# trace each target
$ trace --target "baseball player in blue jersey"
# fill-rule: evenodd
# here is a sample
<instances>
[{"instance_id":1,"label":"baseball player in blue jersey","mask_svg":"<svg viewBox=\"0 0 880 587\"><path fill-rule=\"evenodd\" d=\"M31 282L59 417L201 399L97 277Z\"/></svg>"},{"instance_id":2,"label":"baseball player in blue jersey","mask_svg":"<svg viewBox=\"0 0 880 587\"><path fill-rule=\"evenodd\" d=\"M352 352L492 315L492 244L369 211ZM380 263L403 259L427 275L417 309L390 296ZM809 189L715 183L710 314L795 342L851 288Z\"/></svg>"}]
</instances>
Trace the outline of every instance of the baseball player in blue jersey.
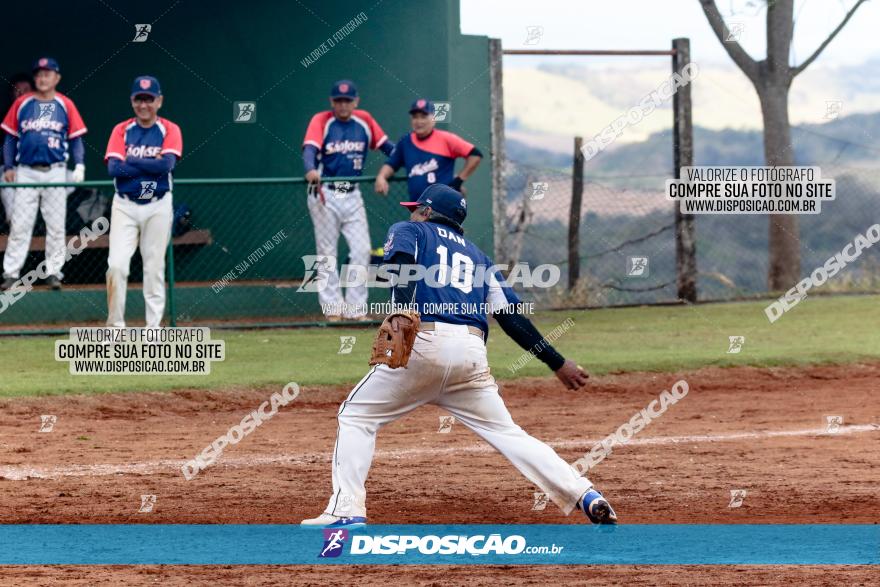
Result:
<instances>
[{"instance_id":1,"label":"baseball player in blue jersey","mask_svg":"<svg viewBox=\"0 0 880 587\"><path fill-rule=\"evenodd\" d=\"M68 159L72 157L75 165L71 181L82 182L85 175L83 135L88 131L73 101L55 90L61 78L59 63L54 59L45 57L38 60L33 66L35 91L27 93L16 99L2 123L2 128L7 134L3 144L4 164L4 180L8 183L66 183ZM8 289L16 283L27 256L38 209L42 214L46 227L46 284L56 290L61 288L62 269L66 256L66 187L44 187L40 188L18 188L15 193L9 240L3 262L4 279L1 289Z\"/></svg>"},{"instance_id":2,"label":"baseball player in blue jersey","mask_svg":"<svg viewBox=\"0 0 880 587\"><path fill-rule=\"evenodd\" d=\"M394 150L378 173L375 185L376 192L385 195L389 190L388 180L400 167L404 167L407 173L408 189L411 198L418 198L428 186L437 183L448 185L460 192L465 193L461 185L475 172L481 161L482 153L472 144L453 133L435 128L435 105L429 100L421 98L412 103L409 113L413 131L403 136L395 146ZM459 173L455 174L455 162L457 158L465 158L465 164Z\"/></svg>"},{"instance_id":3,"label":"baseball player in blue jersey","mask_svg":"<svg viewBox=\"0 0 880 587\"><path fill-rule=\"evenodd\" d=\"M106 277L108 312L107 327L124 327L127 286L131 259L136 249L140 250L143 263L143 290L147 328L159 327L164 314L165 300L165 256L173 223L173 171L183 152L182 134L178 124L157 115L164 99L158 79L151 76L139 76L134 81L130 96L131 106L135 115L116 125L110 135L104 159L116 191L112 203L108 263Z\"/></svg>"},{"instance_id":4,"label":"baseball player in blue jersey","mask_svg":"<svg viewBox=\"0 0 880 587\"><path fill-rule=\"evenodd\" d=\"M336 258L340 231L345 238L350 252L350 265L365 266L369 265L371 247L366 212L358 184L347 181L333 181L333 178L361 176L369 149L377 149L388 155L393 149L386 134L368 112L357 109L359 98L355 84L349 80L340 80L332 86L330 98L332 110L315 113L308 126L303 143L303 162L309 184L308 208L313 223L318 256ZM320 277L327 284L319 293L319 300L327 320L360 319L366 315L367 290L365 285L347 288L344 300L341 291L336 263L321 263L316 265Z\"/></svg>"},{"instance_id":5,"label":"baseball player in blue jersey","mask_svg":"<svg viewBox=\"0 0 880 587\"><path fill-rule=\"evenodd\" d=\"M373 349L372 369L355 387L338 410L338 432L332 460L333 493L322 515L302 522L305 526L332 527L362 526L366 523L366 482L380 428L428 402L444 409L502 453L522 474L539 487L568 515L577 507L595 524L615 524L618 518L606 499L547 445L524 432L512 419L489 372L485 341L488 334L487 313L492 313L503 331L525 349L540 349L535 353L569 389L579 389L587 383L588 374L570 360L566 360L545 341L528 318L510 308L520 300L493 269L491 260L475 245L465 238L460 224L466 218L466 203L462 195L446 185L431 185L416 202L402 203L412 211L410 221L397 223L389 229L383 258L402 278L412 268L429 268L434 280L398 280L392 291L392 301L414 306L418 313L395 312L383 323Z\"/></svg>"}]
</instances>

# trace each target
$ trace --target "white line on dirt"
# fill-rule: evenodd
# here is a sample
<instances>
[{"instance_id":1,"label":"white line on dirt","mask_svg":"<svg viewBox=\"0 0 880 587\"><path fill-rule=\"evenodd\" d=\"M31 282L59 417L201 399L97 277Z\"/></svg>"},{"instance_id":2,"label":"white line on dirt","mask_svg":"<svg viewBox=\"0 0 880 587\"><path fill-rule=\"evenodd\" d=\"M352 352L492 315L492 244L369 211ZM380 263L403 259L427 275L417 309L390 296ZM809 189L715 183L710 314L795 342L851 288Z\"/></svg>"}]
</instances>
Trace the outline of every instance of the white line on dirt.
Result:
<instances>
[{"instance_id":1,"label":"white line on dirt","mask_svg":"<svg viewBox=\"0 0 880 587\"><path fill-rule=\"evenodd\" d=\"M183 459L153 461L129 464L96 464L33 466L0 466L0 478L15 481L31 479L52 479L64 477L120 475L146 475L173 472L183 478L180 469L187 461ZM746 432L711 435L699 435L635 438L629 441L626 446L649 445L659 445L752 440L781 437L818 436L832 437L880 430L880 425L876 424L840 426L836 432L830 433L823 429L806 429ZM210 468L246 468L270 465L298 465L330 461L329 452L279 455L231 457L223 456ZM495 452L491 446L482 443L440 448L422 448L379 450L375 453L375 460L415 458L448 454L474 454ZM590 448L601 439L586 440L567 440L546 442L555 449Z\"/></svg>"}]
</instances>

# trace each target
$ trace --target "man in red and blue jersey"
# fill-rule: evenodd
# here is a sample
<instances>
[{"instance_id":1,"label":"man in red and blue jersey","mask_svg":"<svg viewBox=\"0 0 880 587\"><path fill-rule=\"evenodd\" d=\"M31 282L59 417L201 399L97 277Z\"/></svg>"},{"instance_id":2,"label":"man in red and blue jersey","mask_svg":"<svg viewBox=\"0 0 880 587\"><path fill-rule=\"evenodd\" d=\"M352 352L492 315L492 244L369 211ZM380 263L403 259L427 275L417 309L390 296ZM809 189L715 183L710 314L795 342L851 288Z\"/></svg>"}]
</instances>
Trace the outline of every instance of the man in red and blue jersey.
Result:
<instances>
[{"instance_id":1,"label":"man in red and blue jersey","mask_svg":"<svg viewBox=\"0 0 880 587\"><path fill-rule=\"evenodd\" d=\"M55 90L61 79L59 64L54 58L45 57L38 60L33 66L35 91L26 93L16 99L3 121L2 128L7 134L3 146L4 171L3 178L6 183L40 183L47 184L67 182L67 162L71 157L76 165L71 179L75 182L82 182L85 176L83 135L88 131L73 101ZM64 187L42 187L38 188L16 188L10 233L3 263L4 280L1 287L5 290L14 286L27 257L38 209L42 214L46 227L46 256L45 275L40 275L52 289L61 289L62 269L66 256L66 204L67 192Z\"/></svg>"},{"instance_id":2,"label":"man in red and blue jersey","mask_svg":"<svg viewBox=\"0 0 880 587\"><path fill-rule=\"evenodd\" d=\"M462 184L474 173L481 161L482 154L474 145L451 132L435 129L435 105L428 99L417 99L410 108L411 123L413 131L402 137L386 162L379 171L375 184L376 193L388 194L389 187L388 180L402 166L406 168L408 179L408 191L413 200L417 199L428 186L436 183L450 186L463 194ZM463 169L456 175L454 170L457 157L466 159Z\"/></svg>"},{"instance_id":3,"label":"man in red and blue jersey","mask_svg":"<svg viewBox=\"0 0 880 587\"><path fill-rule=\"evenodd\" d=\"M108 314L107 325L111 327L124 327L127 284L131 258L138 247L143 261L143 293L145 302L147 327L159 327L164 313L165 299L165 253L170 238L173 218L172 192L174 167L183 154L181 129L174 123L157 115L164 100L158 79L151 76L141 76L135 79L130 97L135 116L115 125L108 142L105 159L116 190L112 206L109 240L107 283Z\"/></svg>"},{"instance_id":4,"label":"man in red and blue jersey","mask_svg":"<svg viewBox=\"0 0 880 587\"><path fill-rule=\"evenodd\" d=\"M340 233L345 237L350 253L350 265L362 267L369 265L371 248L368 223L361 193L358 184L347 180L332 181L336 178L361 176L369 149L376 149L388 155L394 150L383 130L367 111L358 109L359 99L357 88L351 80L340 80L333 85L330 96L331 110L320 112L313 116L305 133L302 155L306 178L309 183L308 208L313 222L318 260L315 265L318 279L326 284L319 292L319 301L327 320L336 321L344 318L359 320L366 315L367 292L366 285L348 287L343 299L336 263L337 249Z\"/></svg>"}]
</instances>

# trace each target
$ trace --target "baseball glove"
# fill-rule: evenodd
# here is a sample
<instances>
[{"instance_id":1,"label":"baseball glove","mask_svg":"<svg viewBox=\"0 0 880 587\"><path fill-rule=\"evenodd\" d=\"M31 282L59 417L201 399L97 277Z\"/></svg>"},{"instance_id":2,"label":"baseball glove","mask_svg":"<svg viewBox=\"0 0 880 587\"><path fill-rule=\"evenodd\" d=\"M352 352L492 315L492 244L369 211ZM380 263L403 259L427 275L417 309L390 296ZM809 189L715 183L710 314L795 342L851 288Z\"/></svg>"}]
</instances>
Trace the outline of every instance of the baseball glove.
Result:
<instances>
[{"instance_id":1,"label":"baseball glove","mask_svg":"<svg viewBox=\"0 0 880 587\"><path fill-rule=\"evenodd\" d=\"M384 364L393 369L407 366L420 324L420 318L418 313L411 311L397 311L388 315L380 326L372 348L372 353L369 365ZM396 317L403 318L396 321L397 329L393 322Z\"/></svg>"}]
</instances>

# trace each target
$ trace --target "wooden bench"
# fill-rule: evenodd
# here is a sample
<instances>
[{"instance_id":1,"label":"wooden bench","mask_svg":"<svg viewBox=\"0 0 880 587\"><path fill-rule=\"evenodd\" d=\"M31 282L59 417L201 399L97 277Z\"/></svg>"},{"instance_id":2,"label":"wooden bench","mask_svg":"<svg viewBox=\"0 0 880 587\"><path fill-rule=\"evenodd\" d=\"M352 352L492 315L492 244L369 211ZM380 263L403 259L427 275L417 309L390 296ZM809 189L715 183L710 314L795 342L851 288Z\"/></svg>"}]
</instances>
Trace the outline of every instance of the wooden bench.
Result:
<instances>
[{"instance_id":1,"label":"wooden bench","mask_svg":"<svg viewBox=\"0 0 880 587\"><path fill-rule=\"evenodd\" d=\"M212 235L210 230L191 230L181 236L172 238L173 246L206 246L213 243ZM105 234L88 243L88 249L94 249L109 248L109 235ZM29 249L31 251L45 251L45 236L32 237ZM0 235L0 252L5 251L7 247L8 235ZM66 240L69 241L72 236L79 236L77 235L67 235Z\"/></svg>"}]
</instances>

